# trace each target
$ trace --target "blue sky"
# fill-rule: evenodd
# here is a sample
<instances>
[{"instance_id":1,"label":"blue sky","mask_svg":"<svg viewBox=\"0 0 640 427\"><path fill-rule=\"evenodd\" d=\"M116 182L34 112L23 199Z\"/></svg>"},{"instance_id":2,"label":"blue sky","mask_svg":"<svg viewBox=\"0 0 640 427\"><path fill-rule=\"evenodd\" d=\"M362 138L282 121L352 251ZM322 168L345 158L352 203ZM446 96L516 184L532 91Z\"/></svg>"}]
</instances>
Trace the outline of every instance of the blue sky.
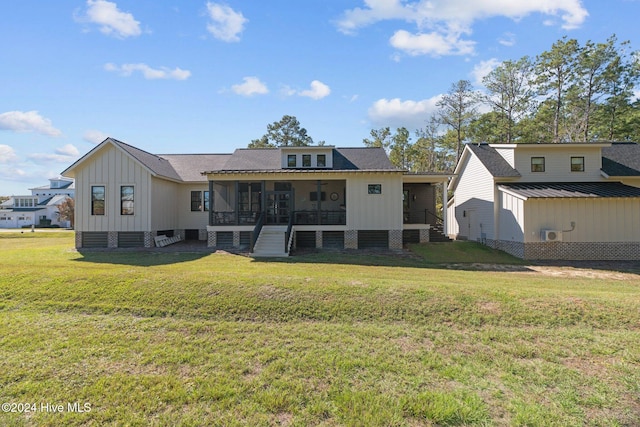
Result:
<instances>
[{"instance_id":1,"label":"blue sky","mask_svg":"<svg viewBox=\"0 0 640 427\"><path fill-rule=\"evenodd\" d=\"M230 152L265 134L267 125L287 114L296 116L314 140L337 146L360 146L372 128L405 126L412 130L424 125L438 98L456 81L467 78L481 91L481 77L502 61L540 54L565 35L580 41L603 42L613 34L640 50L636 18L640 15L640 0L410 0L308 0L300 1L112 0L15 0L4 2L0 23L0 195L28 194L28 188L43 185L109 135L153 153L209 153Z\"/></svg>"}]
</instances>

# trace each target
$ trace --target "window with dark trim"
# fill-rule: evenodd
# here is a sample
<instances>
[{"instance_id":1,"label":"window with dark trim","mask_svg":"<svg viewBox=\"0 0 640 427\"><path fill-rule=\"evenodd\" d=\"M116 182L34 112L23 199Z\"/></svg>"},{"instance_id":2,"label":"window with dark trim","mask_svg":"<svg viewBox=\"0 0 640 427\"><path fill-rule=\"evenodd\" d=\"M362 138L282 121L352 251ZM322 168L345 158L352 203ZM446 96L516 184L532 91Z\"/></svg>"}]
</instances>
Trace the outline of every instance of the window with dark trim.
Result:
<instances>
[{"instance_id":1,"label":"window with dark trim","mask_svg":"<svg viewBox=\"0 0 640 427\"><path fill-rule=\"evenodd\" d=\"M309 154L303 154L302 157L302 166L305 167L311 167L311 155Z\"/></svg>"},{"instance_id":2,"label":"window with dark trim","mask_svg":"<svg viewBox=\"0 0 640 427\"><path fill-rule=\"evenodd\" d=\"M105 215L105 186L91 186L91 215Z\"/></svg>"},{"instance_id":3,"label":"window with dark trim","mask_svg":"<svg viewBox=\"0 0 640 427\"><path fill-rule=\"evenodd\" d=\"M545 157L531 157L531 172L545 172Z\"/></svg>"},{"instance_id":4,"label":"window with dark trim","mask_svg":"<svg viewBox=\"0 0 640 427\"><path fill-rule=\"evenodd\" d=\"M317 157L317 166L318 168L322 168L326 167L326 155L324 154L318 154Z\"/></svg>"},{"instance_id":5,"label":"window with dark trim","mask_svg":"<svg viewBox=\"0 0 640 427\"><path fill-rule=\"evenodd\" d=\"M574 172L584 172L584 157L571 157L571 171Z\"/></svg>"},{"instance_id":6,"label":"window with dark trim","mask_svg":"<svg viewBox=\"0 0 640 427\"><path fill-rule=\"evenodd\" d=\"M382 192L382 185L380 184L368 184L368 194L381 194Z\"/></svg>"},{"instance_id":7,"label":"window with dark trim","mask_svg":"<svg viewBox=\"0 0 640 427\"><path fill-rule=\"evenodd\" d=\"M201 211L202 209L202 192L200 191L191 191L191 211Z\"/></svg>"},{"instance_id":8,"label":"window with dark trim","mask_svg":"<svg viewBox=\"0 0 640 427\"><path fill-rule=\"evenodd\" d=\"M287 166L290 167L296 167L297 165L296 155L294 154L289 154L287 157Z\"/></svg>"},{"instance_id":9,"label":"window with dark trim","mask_svg":"<svg viewBox=\"0 0 640 427\"><path fill-rule=\"evenodd\" d=\"M204 211L209 211L210 203L210 193L209 191L205 191L203 192L204 196Z\"/></svg>"},{"instance_id":10,"label":"window with dark trim","mask_svg":"<svg viewBox=\"0 0 640 427\"><path fill-rule=\"evenodd\" d=\"M121 215L134 215L134 186L128 185L126 186L121 186Z\"/></svg>"}]
</instances>

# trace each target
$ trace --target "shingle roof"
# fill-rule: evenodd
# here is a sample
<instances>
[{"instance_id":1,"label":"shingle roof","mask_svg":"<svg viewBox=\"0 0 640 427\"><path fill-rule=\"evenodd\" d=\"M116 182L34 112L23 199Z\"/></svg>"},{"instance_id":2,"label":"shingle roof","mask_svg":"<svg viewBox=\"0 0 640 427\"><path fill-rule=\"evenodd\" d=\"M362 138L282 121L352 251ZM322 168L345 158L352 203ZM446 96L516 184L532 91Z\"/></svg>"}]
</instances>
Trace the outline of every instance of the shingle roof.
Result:
<instances>
[{"instance_id":1,"label":"shingle roof","mask_svg":"<svg viewBox=\"0 0 640 427\"><path fill-rule=\"evenodd\" d=\"M617 197L619 198L640 197L640 188L626 185L614 182L587 182L583 183L515 183L501 184L498 188L510 191L523 197L530 198L612 198Z\"/></svg>"},{"instance_id":2,"label":"shingle roof","mask_svg":"<svg viewBox=\"0 0 640 427\"><path fill-rule=\"evenodd\" d=\"M168 160L156 155L147 152L112 138L109 138L113 143L117 145L150 170L155 174L160 176L174 180L182 180Z\"/></svg>"},{"instance_id":3,"label":"shingle roof","mask_svg":"<svg viewBox=\"0 0 640 427\"><path fill-rule=\"evenodd\" d=\"M207 177L201 172L214 169L221 169L231 156L231 154L173 154L169 155L160 155L163 159L167 159L182 181L189 182L207 182Z\"/></svg>"},{"instance_id":4,"label":"shingle roof","mask_svg":"<svg viewBox=\"0 0 640 427\"><path fill-rule=\"evenodd\" d=\"M611 176L640 176L640 145L635 143L614 143L609 147L602 148L602 171Z\"/></svg>"},{"instance_id":5,"label":"shingle roof","mask_svg":"<svg viewBox=\"0 0 640 427\"><path fill-rule=\"evenodd\" d=\"M359 147L357 148L333 148L333 170L395 170L383 148L378 148ZM226 163L221 169L211 168L205 170L214 172L217 170L226 171L270 171L283 170L281 156L281 151L277 148L264 148L262 149L237 149L231 156Z\"/></svg>"},{"instance_id":6,"label":"shingle roof","mask_svg":"<svg viewBox=\"0 0 640 427\"><path fill-rule=\"evenodd\" d=\"M491 174L495 177L521 177L520 173L512 167L509 164L494 148L486 144L482 144L478 145L474 144L467 144L466 147L473 152Z\"/></svg>"}]
</instances>

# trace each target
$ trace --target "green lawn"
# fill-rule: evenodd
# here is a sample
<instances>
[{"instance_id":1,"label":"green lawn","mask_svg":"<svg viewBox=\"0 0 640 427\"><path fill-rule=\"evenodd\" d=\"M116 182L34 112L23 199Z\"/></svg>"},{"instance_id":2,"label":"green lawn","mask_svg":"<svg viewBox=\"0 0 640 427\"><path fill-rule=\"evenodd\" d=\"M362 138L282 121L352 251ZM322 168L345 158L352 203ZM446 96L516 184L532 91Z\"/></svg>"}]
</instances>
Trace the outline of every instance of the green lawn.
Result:
<instances>
[{"instance_id":1,"label":"green lawn","mask_svg":"<svg viewBox=\"0 0 640 427\"><path fill-rule=\"evenodd\" d=\"M435 245L413 247L415 256L364 255L337 253L306 254L283 260L261 261L229 254L129 252L75 252L71 232L42 233L0 234L0 402L10 402L24 413L0 412L0 426L112 425L151 426L317 425L326 426L503 426L636 426L640 421L640 276L631 274L567 277L541 274L521 265L510 272L443 267L430 254L462 250L464 259L478 248L455 246L437 249ZM504 253L488 253L481 262L507 262ZM26 414L20 403L36 404ZM52 413L53 405L63 405L63 412ZM86 412L69 412L80 407Z\"/></svg>"}]
</instances>

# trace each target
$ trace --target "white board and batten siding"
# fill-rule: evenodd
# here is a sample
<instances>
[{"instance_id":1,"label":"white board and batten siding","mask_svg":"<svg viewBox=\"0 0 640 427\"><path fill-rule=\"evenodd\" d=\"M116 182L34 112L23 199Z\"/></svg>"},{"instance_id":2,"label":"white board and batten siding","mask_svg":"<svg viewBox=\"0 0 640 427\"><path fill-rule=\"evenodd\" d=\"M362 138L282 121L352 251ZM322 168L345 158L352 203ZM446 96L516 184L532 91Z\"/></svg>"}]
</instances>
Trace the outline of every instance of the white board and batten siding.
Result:
<instances>
[{"instance_id":1,"label":"white board and batten siding","mask_svg":"<svg viewBox=\"0 0 640 427\"><path fill-rule=\"evenodd\" d=\"M346 181L347 228L359 230L401 230L403 226L402 221L402 173L363 173L351 175ZM370 185L381 184L381 194L369 194L368 189Z\"/></svg>"},{"instance_id":2,"label":"white board and batten siding","mask_svg":"<svg viewBox=\"0 0 640 427\"><path fill-rule=\"evenodd\" d=\"M524 200L507 193L499 192L500 202L500 206L498 222L499 235L495 237L498 240L520 242L524 242L524 229L525 217Z\"/></svg>"},{"instance_id":3,"label":"white board and batten siding","mask_svg":"<svg viewBox=\"0 0 640 427\"><path fill-rule=\"evenodd\" d=\"M150 213L151 217L151 226L150 230L159 230L174 229L178 222L180 205L179 195L182 189L180 184L163 179L152 177L152 208Z\"/></svg>"},{"instance_id":4,"label":"white board and batten siding","mask_svg":"<svg viewBox=\"0 0 640 427\"><path fill-rule=\"evenodd\" d=\"M458 230L458 238L462 238L475 241L485 237L489 239L494 239L494 178L476 156L470 155L465 166L465 173L460 176L455 195L455 199L453 207Z\"/></svg>"},{"instance_id":5,"label":"white board and batten siding","mask_svg":"<svg viewBox=\"0 0 640 427\"><path fill-rule=\"evenodd\" d=\"M183 229L206 229L209 219L209 212L203 209L199 211L191 211L191 191L198 191L204 197L203 192L209 191L208 183L200 184L190 183L180 185L180 193L172 202L176 207L177 217L173 223L174 224L178 223L178 228ZM210 207L213 206L212 202L215 197L215 194L209 198Z\"/></svg>"},{"instance_id":6,"label":"white board and batten siding","mask_svg":"<svg viewBox=\"0 0 640 427\"><path fill-rule=\"evenodd\" d=\"M75 171L76 193L76 219L75 228L79 231L137 231L149 229L150 221L151 174L136 161L122 151L111 145L105 145L98 153L90 158ZM91 186L105 186L105 215L91 215ZM134 185L134 215L121 215L121 203L120 188L124 185Z\"/></svg>"},{"instance_id":7,"label":"white board and batten siding","mask_svg":"<svg viewBox=\"0 0 640 427\"><path fill-rule=\"evenodd\" d=\"M574 198L572 199L530 199L525 202L526 227L525 232L525 242L540 242L540 230L546 229L562 231L562 241L571 242L640 242L640 201L636 198L603 198L599 199L585 198ZM571 222L575 222L575 227L572 231Z\"/></svg>"}]
</instances>

